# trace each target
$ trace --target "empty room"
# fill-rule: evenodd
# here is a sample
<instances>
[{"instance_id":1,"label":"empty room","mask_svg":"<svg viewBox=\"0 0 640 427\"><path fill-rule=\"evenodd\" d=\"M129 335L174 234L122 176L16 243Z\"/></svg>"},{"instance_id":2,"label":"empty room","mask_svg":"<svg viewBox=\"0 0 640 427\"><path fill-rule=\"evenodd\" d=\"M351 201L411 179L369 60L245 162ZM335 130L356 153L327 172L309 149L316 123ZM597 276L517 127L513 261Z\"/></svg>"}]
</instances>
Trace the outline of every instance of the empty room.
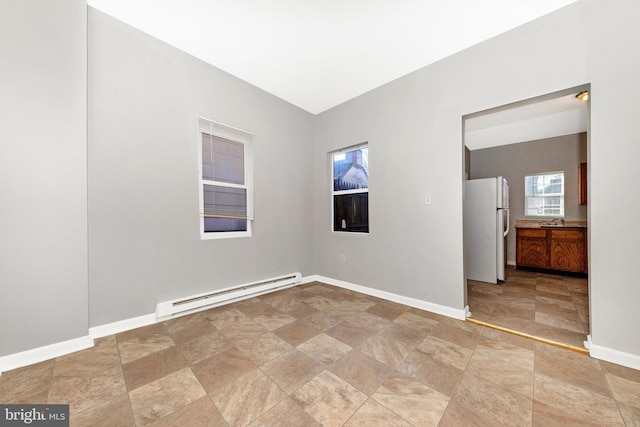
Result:
<instances>
[{"instance_id":1,"label":"empty room","mask_svg":"<svg viewBox=\"0 0 640 427\"><path fill-rule=\"evenodd\" d=\"M640 115L640 0L402 1L240 0L236 1L0 0L0 420L14 426L45 414L65 425L365 426L640 425L640 287L634 270L639 233L629 229L640 212L634 159L640 158L636 115ZM514 256L516 229L554 234L559 226L577 225L585 254L580 280L561 279L580 295L564 294L559 283L546 269L530 280L516 264L496 283L470 285L465 181L481 176L480 155L497 164L493 151L474 150L470 177L465 150L469 119L567 95L589 92L583 105L588 121L565 166L545 166L533 173L567 183L562 214L530 216L523 192L527 165L541 165L538 158L499 161L511 168L511 210L509 262ZM506 327L505 313L483 312L489 294L509 294L515 280L533 292L524 299L536 309L573 307L581 334L567 346L550 332L542 338ZM583 203L577 204L578 167L586 163ZM556 133L554 141L577 139ZM580 225L570 216L579 211Z\"/></svg>"}]
</instances>

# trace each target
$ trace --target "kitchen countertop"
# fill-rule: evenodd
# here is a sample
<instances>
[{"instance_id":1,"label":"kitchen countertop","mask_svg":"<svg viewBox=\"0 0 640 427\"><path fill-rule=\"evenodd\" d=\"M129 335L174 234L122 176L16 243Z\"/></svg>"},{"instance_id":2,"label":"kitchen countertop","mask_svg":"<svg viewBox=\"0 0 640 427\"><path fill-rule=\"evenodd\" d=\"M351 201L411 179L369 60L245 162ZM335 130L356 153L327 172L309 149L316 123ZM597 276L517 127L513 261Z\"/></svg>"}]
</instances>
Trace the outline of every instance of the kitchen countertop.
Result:
<instances>
[{"instance_id":1,"label":"kitchen countertop","mask_svg":"<svg viewBox=\"0 0 640 427\"><path fill-rule=\"evenodd\" d=\"M516 220L515 228L587 228L587 221L565 221L564 224L553 225L545 224L541 224L541 222L545 222L547 220L520 220Z\"/></svg>"}]
</instances>

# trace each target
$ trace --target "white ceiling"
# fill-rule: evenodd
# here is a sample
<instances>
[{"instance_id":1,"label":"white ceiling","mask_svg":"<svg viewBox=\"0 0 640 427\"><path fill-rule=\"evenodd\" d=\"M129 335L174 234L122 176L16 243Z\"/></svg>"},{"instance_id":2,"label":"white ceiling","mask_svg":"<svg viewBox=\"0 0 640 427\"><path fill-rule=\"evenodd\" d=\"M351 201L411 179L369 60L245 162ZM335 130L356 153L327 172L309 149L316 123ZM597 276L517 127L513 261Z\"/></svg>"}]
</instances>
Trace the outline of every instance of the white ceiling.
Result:
<instances>
[{"instance_id":1,"label":"white ceiling","mask_svg":"<svg viewBox=\"0 0 640 427\"><path fill-rule=\"evenodd\" d=\"M572 3L577 0L88 0L88 4L169 44L193 55L305 110L316 114L432 63Z\"/></svg>"},{"instance_id":2,"label":"white ceiling","mask_svg":"<svg viewBox=\"0 0 640 427\"><path fill-rule=\"evenodd\" d=\"M577 93L562 96L552 99L520 106L482 115L465 120L465 146L471 150L486 148L490 147L578 133L587 131L588 123L588 103L579 101L575 96Z\"/></svg>"}]
</instances>

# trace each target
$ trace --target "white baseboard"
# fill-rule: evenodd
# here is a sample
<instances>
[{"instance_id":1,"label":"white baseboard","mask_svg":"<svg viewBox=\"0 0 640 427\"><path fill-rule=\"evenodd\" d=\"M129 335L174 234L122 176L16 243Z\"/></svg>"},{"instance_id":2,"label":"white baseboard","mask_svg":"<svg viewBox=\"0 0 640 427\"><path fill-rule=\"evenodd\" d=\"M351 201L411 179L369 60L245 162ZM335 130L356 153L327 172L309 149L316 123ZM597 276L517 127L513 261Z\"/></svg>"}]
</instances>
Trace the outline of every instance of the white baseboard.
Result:
<instances>
[{"instance_id":1,"label":"white baseboard","mask_svg":"<svg viewBox=\"0 0 640 427\"><path fill-rule=\"evenodd\" d=\"M446 306L400 295L363 286L344 281L317 275L313 275L303 278L303 283L317 281L340 287L387 300L453 318L460 320L466 320L466 309L456 309Z\"/></svg>"},{"instance_id":2,"label":"white baseboard","mask_svg":"<svg viewBox=\"0 0 640 427\"><path fill-rule=\"evenodd\" d=\"M94 346L94 340L88 335L86 336L49 345L29 350L0 357L0 373L37 363L64 355L81 350L89 348Z\"/></svg>"},{"instance_id":3,"label":"white baseboard","mask_svg":"<svg viewBox=\"0 0 640 427\"><path fill-rule=\"evenodd\" d=\"M89 328L89 335L94 339L111 335L149 325L156 323L156 318L155 313L149 314L107 324L95 327Z\"/></svg>"},{"instance_id":4,"label":"white baseboard","mask_svg":"<svg viewBox=\"0 0 640 427\"><path fill-rule=\"evenodd\" d=\"M640 355L628 353L602 346L593 343L589 335L588 339L589 345L589 352L591 357L601 360L635 369L640 371Z\"/></svg>"}]
</instances>

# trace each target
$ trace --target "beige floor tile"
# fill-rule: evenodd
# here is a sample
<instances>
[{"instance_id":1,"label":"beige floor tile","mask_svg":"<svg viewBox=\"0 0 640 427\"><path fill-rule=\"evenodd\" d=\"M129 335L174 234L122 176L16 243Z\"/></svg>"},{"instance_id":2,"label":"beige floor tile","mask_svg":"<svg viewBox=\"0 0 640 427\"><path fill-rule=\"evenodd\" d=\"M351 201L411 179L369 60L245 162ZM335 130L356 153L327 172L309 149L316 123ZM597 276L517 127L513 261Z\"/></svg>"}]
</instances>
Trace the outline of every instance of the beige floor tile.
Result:
<instances>
[{"instance_id":1,"label":"beige floor tile","mask_svg":"<svg viewBox=\"0 0 640 427\"><path fill-rule=\"evenodd\" d=\"M610 389L606 379L605 374L597 360L585 355L574 352L568 352L560 348L541 343L536 343L535 352L535 370L536 374L540 374L557 379L608 397L611 397Z\"/></svg>"},{"instance_id":2,"label":"beige floor tile","mask_svg":"<svg viewBox=\"0 0 640 427\"><path fill-rule=\"evenodd\" d=\"M173 427L182 426L187 427L194 426L227 427L227 423L222 416L209 397L205 396L197 400L178 409L172 413L156 420L149 424L150 427Z\"/></svg>"},{"instance_id":3,"label":"beige floor tile","mask_svg":"<svg viewBox=\"0 0 640 427\"><path fill-rule=\"evenodd\" d=\"M614 396L617 401L636 408L636 409L640 410L640 382L633 381L628 379L619 377L611 374L606 374L606 378L610 386Z\"/></svg>"},{"instance_id":4,"label":"beige floor tile","mask_svg":"<svg viewBox=\"0 0 640 427\"><path fill-rule=\"evenodd\" d=\"M273 331L274 335L275 334L290 344L296 346L316 336L322 332L308 325L302 320L298 320L298 321L290 323Z\"/></svg>"},{"instance_id":5,"label":"beige floor tile","mask_svg":"<svg viewBox=\"0 0 640 427\"><path fill-rule=\"evenodd\" d=\"M476 353L484 354L504 362L533 371L534 363L534 351L506 341L493 339L487 337L483 335L483 336L480 340L476 349Z\"/></svg>"},{"instance_id":6,"label":"beige floor tile","mask_svg":"<svg viewBox=\"0 0 640 427\"><path fill-rule=\"evenodd\" d=\"M548 376L536 373L534 377L534 416L539 424L544 420L562 422L566 425L576 424L585 420L599 426L620 426L624 425L620 412L613 398L607 397L602 395Z\"/></svg>"},{"instance_id":7,"label":"beige floor tile","mask_svg":"<svg viewBox=\"0 0 640 427\"><path fill-rule=\"evenodd\" d=\"M207 311L203 312L203 316L208 319L211 324L218 330L222 330L235 324L243 320L247 320L248 316L236 309L230 308L221 312L217 310L209 312Z\"/></svg>"},{"instance_id":8,"label":"beige floor tile","mask_svg":"<svg viewBox=\"0 0 640 427\"><path fill-rule=\"evenodd\" d=\"M363 353L394 369L409 355L414 348L416 344L410 346L405 343L386 338L379 335L374 335L362 344L359 348Z\"/></svg>"},{"instance_id":9,"label":"beige floor tile","mask_svg":"<svg viewBox=\"0 0 640 427\"><path fill-rule=\"evenodd\" d=\"M489 425L520 426L526 426L531 425L532 419L531 399L516 392L507 390L472 374L466 372L460 382L452 399L474 412L481 418L493 420Z\"/></svg>"},{"instance_id":10,"label":"beige floor tile","mask_svg":"<svg viewBox=\"0 0 640 427\"><path fill-rule=\"evenodd\" d=\"M429 332L429 336L435 337L448 342L473 350L476 346L484 328L467 322L462 322L452 319L445 319L437 323L439 324Z\"/></svg>"},{"instance_id":11,"label":"beige floor tile","mask_svg":"<svg viewBox=\"0 0 640 427\"><path fill-rule=\"evenodd\" d=\"M313 378L323 370L325 367L295 348L262 366L261 369L277 384L287 393L291 393Z\"/></svg>"},{"instance_id":12,"label":"beige floor tile","mask_svg":"<svg viewBox=\"0 0 640 427\"><path fill-rule=\"evenodd\" d=\"M377 426L394 427L414 427L410 423L372 399L368 399L348 421L343 425L346 427L369 427L379 425Z\"/></svg>"},{"instance_id":13,"label":"beige floor tile","mask_svg":"<svg viewBox=\"0 0 640 427\"><path fill-rule=\"evenodd\" d=\"M377 331L382 329L392 323L388 320L365 311L352 315L346 316L343 319L351 324L365 328L369 330Z\"/></svg>"},{"instance_id":14,"label":"beige floor tile","mask_svg":"<svg viewBox=\"0 0 640 427\"><path fill-rule=\"evenodd\" d=\"M123 364L144 357L161 350L174 346L175 344L169 333L163 324L155 324L151 326L121 333L116 335L121 360Z\"/></svg>"},{"instance_id":15,"label":"beige floor tile","mask_svg":"<svg viewBox=\"0 0 640 427\"><path fill-rule=\"evenodd\" d=\"M512 316L507 314L501 314L494 311L491 317L489 318L488 323L512 330L532 335L535 333L535 321Z\"/></svg>"},{"instance_id":16,"label":"beige floor tile","mask_svg":"<svg viewBox=\"0 0 640 427\"><path fill-rule=\"evenodd\" d=\"M395 323L400 325L413 328L424 332L428 332L432 330L439 322L437 321L420 316L409 312L405 312L399 316L394 320Z\"/></svg>"},{"instance_id":17,"label":"beige floor tile","mask_svg":"<svg viewBox=\"0 0 640 427\"><path fill-rule=\"evenodd\" d=\"M553 314L555 310L556 312L563 312L562 311L571 313L576 310L574 305L573 300L566 300L544 296L536 296L536 310Z\"/></svg>"},{"instance_id":18,"label":"beige floor tile","mask_svg":"<svg viewBox=\"0 0 640 427\"><path fill-rule=\"evenodd\" d=\"M393 321L407 310L406 306L400 304L389 302L380 302L368 308L366 311L370 313L386 319L390 321Z\"/></svg>"},{"instance_id":19,"label":"beige floor tile","mask_svg":"<svg viewBox=\"0 0 640 427\"><path fill-rule=\"evenodd\" d=\"M300 324L313 328L321 332L323 332L333 327L341 322L343 320L336 316L322 311L319 311L309 316L305 317L300 320Z\"/></svg>"},{"instance_id":20,"label":"beige floor tile","mask_svg":"<svg viewBox=\"0 0 640 427\"><path fill-rule=\"evenodd\" d=\"M357 350L353 350L329 366L328 370L357 388L368 396L377 388L392 370L389 366L378 361Z\"/></svg>"},{"instance_id":21,"label":"beige floor tile","mask_svg":"<svg viewBox=\"0 0 640 427\"><path fill-rule=\"evenodd\" d=\"M70 403L72 425L148 425L273 426L364 425L405 426L592 425L640 425L640 372L494 329L487 328L328 285L314 282L96 340L96 346L36 365L7 372L0 376L0 400L4 403ZM523 326L557 341L572 340L580 345L586 334L573 332L567 321L589 325L587 280L510 269L505 284L495 285L469 281L467 294L472 312L493 316L508 327ZM533 304L539 323L512 316L519 310L529 310ZM496 308L496 304L515 303L511 309ZM488 313L473 308L475 302Z\"/></svg>"},{"instance_id":22,"label":"beige floor tile","mask_svg":"<svg viewBox=\"0 0 640 427\"><path fill-rule=\"evenodd\" d=\"M319 423L290 398L287 397L250 424L249 427L277 427L288 426L321 427L321 424Z\"/></svg>"},{"instance_id":23,"label":"beige floor tile","mask_svg":"<svg viewBox=\"0 0 640 427\"><path fill-rule=\"evenodd\" d=\"M234 346L258 365L261 365L277 357L290 350L292 346L274 334L268 333L257 337L238 340L233 341Z\"/></svg>"},{"instance_id":24,"label":"beige floor tile","mask_svg":"<svg viewBox=\"0 0 640 427\"><path fill-rule=\"evenodd\" d=\"M48 394L54 366L54 360L47 361L5 372L0 376L0 402L7 404L32 403L46 403L46 398ZM41 402L43 394L45 402Z\"/></svg>"},{"instance_id":25,"label":"beige floor tile","mask_svg":"<svg viewBox=\"0 0 640 427\"><path fill-rule=\"evenodd\" d=\"M346 320L326 331L326 334L337 339L353 348L357 347L367 340L371 335L375 333L377 329L370 327L354 324L347 320Z\"/></svg>"},{"instance_id":26,"label":"beige floor tile","mask_svg":"<svg viewBox=\"0 0 640 427\"><path fill-rule=\"evenodd\" d=\"M518 366L514 364L508 363L482 352L477 352L472 356L465 373L492 384L499 388L510 392L517 393L529 400L533 398L533 371L527 367Z\"/></svg>"},{"instance_id":27,"label":"beige floor tile","mask_svg":"<svg viewBox=\"0 0 640 427\"><path fill-rule=\"evenodd\" d=\"M433 336L429 336L415 349L418 351L434 359L452 366L463 371L465 369L473 353L473 351L469 349Z\"/></svg>"},{"instance_id":28,"label":"beige floor tile","mask_svg":"<svg viewBox=\"0 0 640 427\"><path fill-rule=\"evenodd\" d=\"M269 332L265 327L249 318L239 320L239 321L221 330L221 332L228 340L235 341L249 339L254 339Z\"/></svg>"},{"instance_id":29,"label":"beige floor tile","mask_svg":"<svg viewBox=\"0 0 640 427\"><path fill-rule=\"evenodd\" d=\"M68 355L57 359L54 368L48 398L48 403L59 403L70 404L70 412L78 412L103 403L123 394L127 391L115 337L111 336L97 342L95 347Z\"/></svg>"},{"instance_id":30,"label":"beige floor tile","mask_svg":"<svg viewBox=\"0 0 640 427\"><path fill-rule=\"evenodd\" d=\"M129 426L134 427L135 423L128 394L125 393L111 400L83 411L84 412L71 413L70 420L70 425L77 427L114 426L125 427Z\"/></svg>"},{"instance_id":31,"label":"beige floor tile","mask_svg":"<svg viewBox=\"0 0 640 427\"><path fill-rule=\"evenodd\" d=\"M128 390L131 391L156 380L183 369L189 366L186 360L175 347L171 347L157 352L123 365L122 369Z\"/></svg>"},{"instance_id":32,"label":"beige floor tile","mask_svg":"<svg viewBox=\"0 0 640 427\"><path fill-rule=\"evenodd\" d=\"M493 418L466 406L453 398L449 403L437 427L484 427L498 425L500 424Z\"/></svg>"},{"instance_id":33,"label":"beige floor tile","mask_svg":"<svg viewBox=\"0 0 640 427\"><path fill-rule=\"evenodd\" d=\"M583 328L583 324L578 315L577 312L569 313L562 313L562 315L546 313L539 311L535 313L535 322L538 324L549 326L556 328L569 330L580 334L584 334L584 338L586 339L586 332Z\"/></svg>"},{"instance_id":34,"label":"beige floor tile","mask_svg":"<svg viewBox=\"0 0 640 427\"><path fill-rule=\"evenodd\" d=\"M297 320L296 318L280 312L275 312L273 313L260 315L253 318L255 321L259 323L270 331L276 329L293 322Z\"/></svg>"},{"instance_id":35,"label":"beige floor tile","mask_svg":"<svg viewBox=\"0 0 640 427\"><path fill-rule=\"evenodd\" d=\"M449 401L449 397L433 389L414 379L398 376L392 376L386 380L372 396L374 400L394 413L399 415L404 419L417 426L436 426L440 420L446 408Z\"/></svg>"},{"instance_id":36,"label":"beige floor tile","mask_svg":"<svg viewBox=\"0 0 640 427\"><path fill-rule=\"evenodd\" d=\"M536 315L534 302L529 307L524 307L517 305L515 305L501 298L495 305L493 314L497 316L506 316L513 317L530 321L534 320Z\"/></svg>"},{"instance_id":37,"label":"beige floor tile","mask_svg":"<svg viewBox=\"0 0 640 427\"><path fill-rule=\"evenodd\" d=\"M235 381L218 390L211 394L211 398L227 422L231 426L244 426L255 420L285 398L286 394L270 379L262 372L257 369L246 374Z\"/></svg>"},{"instance_id":38,"label":"beige floor tile","mask_svg":"<svg viewBox=\"0 0 640 427\"><path fill-rule=\"evenodd\" d=\"M214 332L215 329L208 319L202 313L197 313L165 321L164 323L169 333L176 344L180 344Z\"/></svg>"},{"instance_id":39,"label":"beige floor tile","mask_svg":"<svg viewBox=\"0 0 640 427\"><path fill-rule=\"evenodd\" d=\"M334 362L353 349L351 347L336 339L326 334L323 333L297 346L298 349L321 364L328 365Z\"/></svg>"},{"instance_id":40,"label":"beige floor tile","mask_svg":"<svg viewBox=\"0 0 640 427\"><path fill-rule=\"evenodd\" d=\"M182 344L178 345L178 349L187 361L192 364L232 348L232 343L222 334L218 331L212 331L214 332L202 336Z\"/></svg>"},{"instance_id":41,"label":"beige floor tile","mask_svg":"<svg viewBox=\"0 0 640 427\"><path fill-rule=\"evenodd\" d=\"M463 371L450 364L439 361L430 356L419 351L415 350L398 366L397 371L407 376L418 380L432 388L447 396L451 396L456 386L462 375Z\"/></svg>"},{"instance_id":42,"label":"beige floor tile","mask_svg":"<svg viewBox=\"0 0 640 427\"><path fill-rule=\"evenodd\" d=\"M584 342L586 339L586 333L582 331L582 333L537 323L535 325L535 331L533 335L556 342L573 346L579 348L584 348Z\"/></svg>"},{"instance_id":43,"label":"beige floor tile","mask_svg":"<svg viewBox=\"0 0 640 427\"><path fill-rule=\"evenodd\" d=\"M491 328L483 328L482 337L486 339L497 341L513 345L528 350L535 350L535 341L514 334L508 333L498 330Z\"/></svg>"},{"instance_id":44,"label":"beige floor tile","mask_svg":"<svg viewBox=\"0 0 640 427\"><path fill-rule=\"evenodd\" d=\"M362 404L366 400L367 396L357 389L328 371L324 371L294 392L291 396L294 401L299 405L317 421L324 426L330 427L335 426L340 426L348 420L352 415Z\"/></svg>"},{"instance_id":45,"label":"beige floor tile","mask_svg":"<svg viewBox=\"0 0 640 427\"><path fill-rule=\"evenodd\" d=\"M618 401L618 406L626 426L640 426L640 407L636 406L629 405Z\"/></svg>"},{"instance_id":46,"label":"beige floor tile","mask_svg":"<svg viewBox=\"0 0 640 427\"><path fill-rule=\"evenodd\" d=\"M192 365L192 369L199 381L208 393L212 393L232 382L243 375L256 368L256 364L250 359L238 350L234 348L230 350L211 357Z\"/></svg>"},{"instance_id":47,"label":"beige floor tile","mask_svg":"<svg viewBox=\"0 0 640 427\"><path fill-rule=\"evenodd\" d=\"M189 367L129 392L129 396L135 421L137 425L147 425L154 421L174 412L206 395L205 391Z\"/></svg>"}]
</instances>

